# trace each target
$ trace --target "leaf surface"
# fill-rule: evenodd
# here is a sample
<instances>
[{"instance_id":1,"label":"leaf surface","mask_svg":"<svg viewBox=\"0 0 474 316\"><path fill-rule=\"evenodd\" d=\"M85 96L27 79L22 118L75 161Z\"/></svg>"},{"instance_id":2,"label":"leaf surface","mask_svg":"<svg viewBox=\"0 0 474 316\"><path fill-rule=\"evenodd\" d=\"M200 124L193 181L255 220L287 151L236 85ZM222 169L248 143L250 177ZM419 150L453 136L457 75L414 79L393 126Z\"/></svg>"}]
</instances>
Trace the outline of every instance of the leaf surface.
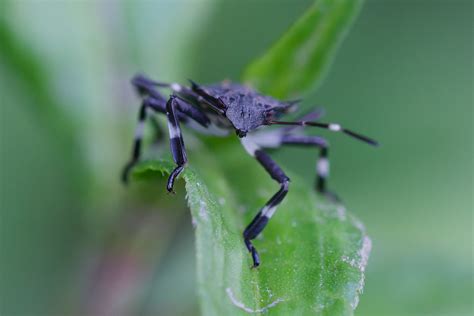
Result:
<instances>
[{"instance_id":1,"label":"leaf surface","mask_svg":"<svg viewBox=\"0 0 474 316\"><path fill-rule=\"evenodd\" d=\"M252 264L250 256L243 243L242 231L256 213L279 187L255 161L234 144L219 144L219 152L215 152L201 144L198 154L190 155L190 163L183 174L186 184L187 198L193 219L196 237L198 284L202 315L229 315L262 314L268 311L273 315L307 314L328 315L351 315L357 304L364 282L364 272L371 246L362 224L345 210L342 205L333 204L317 197L295 174L287 172L291 179L290 191L260 238L254 242L261 255L262 265L256 269L251 269ZM142 180L169 174L175 165L166 160L144 162L134 169L134 178Z\"/></svg>"},{"instance_id":2,"label":"leaf surface","mask_svg":"<svg viewBox=\"0 0 474 316\"><path fill-rule=\"evenodd\" d=\"M257 88L262 92L278 98L285 98L299 96L315 88L322 80L332 60L339 45L350 27L362 4L363 0L317 0L311 8L262 56L250 64L244 72L243 77L244 81Z\"/></svg>"}]
</instances>

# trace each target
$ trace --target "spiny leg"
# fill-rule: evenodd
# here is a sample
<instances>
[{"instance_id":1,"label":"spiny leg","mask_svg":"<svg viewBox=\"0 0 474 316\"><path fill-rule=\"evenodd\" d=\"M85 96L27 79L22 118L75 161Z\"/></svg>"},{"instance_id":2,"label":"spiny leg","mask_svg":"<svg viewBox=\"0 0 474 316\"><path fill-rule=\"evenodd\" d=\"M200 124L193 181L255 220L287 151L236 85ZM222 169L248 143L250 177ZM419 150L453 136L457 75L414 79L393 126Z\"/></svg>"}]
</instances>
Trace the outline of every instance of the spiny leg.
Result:
<instances>
[{"instance_id":1,"label":"spiny leg","mask_svg":"<svg viewBox=\"0 0 474 316\"><path fill-rule=\"evenodd\" d=\"M274 180L275 180L280 184L280 188L257 214L243 232L244 241L247 248L252 255L253 267L256 267L260 265L260 258L256 249L251 241L261 233L276 210L276 208L281 202L287 194L290 180L279 166L272 160L268 154L263 151L249 138L242 138L241 142L248 153L257 159L257 161L261 164Z\"/></svg>"},{"instance_id":2,"label":"spiny leg","mask_svg":"<svg viewBox=\"0 0 474 316\"><path fill-rule=\"evenodd\" d=\"M173 170L168 179L167 188L167 192L173 192L174 181L178 175L182 172L187 161L186 151L180 128L178 119L177 112L179 105L177 102L176 97L172 95L168 101L166 105L166 112L168 120L168 124L170 141L170 146L172 155L177 167Z\"/></svg>"}]
</instances>

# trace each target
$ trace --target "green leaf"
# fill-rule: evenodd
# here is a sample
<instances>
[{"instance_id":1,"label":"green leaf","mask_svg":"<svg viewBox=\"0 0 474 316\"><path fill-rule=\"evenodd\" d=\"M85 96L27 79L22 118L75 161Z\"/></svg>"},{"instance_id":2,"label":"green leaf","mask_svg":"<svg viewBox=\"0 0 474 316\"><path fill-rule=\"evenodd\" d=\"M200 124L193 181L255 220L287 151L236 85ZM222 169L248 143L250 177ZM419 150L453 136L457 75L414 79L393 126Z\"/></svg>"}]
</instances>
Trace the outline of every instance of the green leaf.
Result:
<instances>
[{"instance_id":1,"label":"green leaf","mask_svg":"<svg viewBox=\"0 0 474 316\"><path fill-rule=\"evenodd\" d=\"M182 176L186 182L187 199L193 218L196 236L198 290L203 315L228 315L263 314L270 310L273 315L352 315L364 286L364 273L371 247L371 242L361 222L346 211L343 205L330 202L317 196L310 187L295 175L287 171L292 181L289 193L261 236L254 242L261 255L262 265L256 269L251 269L252 261L243 241L242 232L258 211L277 190L278 186L256 161L245 155L239 144L221 140L207 147L203 144L192 144L197 155L190 155L190 163ZM306 92L320 80L345 32L359 9L361 1L340 0L336 1L320 0L314 5L264 57L249 66L244 77L246 81L265 93L281 98ZM134 169L134 178L146 179L169 174L175 165L169 160L144 162Z\"/></svg>"},{"instance_id":2,"label":"green leaf","mask_svg":"<svg viewBox=\"0 0 474 316\"><path fill-rule=\"evenodd\" d=\"M214 152L201 144L195 155L190 154L190 162L183 175L186 182L187 199L192 214L196 237L198 286L201 306L203 315L244 315L248 313L262 314L270 310L273 315L351 315L357 304L364 282L364 271L371 246L362 224L345 210L343 206L329 203L317 197L306 183L290 172L288 174L292 180L287 198L283 202L260 238L254 242L261 255L262 265L256 269L251 269L251 258L243 243L242 232L244 228L263 205L279 187L258 164L234 143L220 142L218 151ZM165 160L144 162L134 169L134 178L144 180L169 174L175 164Z\"/></svg>"},{"instance_id":3,"label":"green leaf","mask_svg":"<svg viewBox=\"0 0 474 316\"><path fill-rule=\"evenodd\" d=\"M332 60L339 45L360 9L363 0L317 0L311 8L260 58L249 65L243 76L245 82L257 88L262 92L278 98L293 97L307 92L320 83Z\"/></svg>"}]
</instances>

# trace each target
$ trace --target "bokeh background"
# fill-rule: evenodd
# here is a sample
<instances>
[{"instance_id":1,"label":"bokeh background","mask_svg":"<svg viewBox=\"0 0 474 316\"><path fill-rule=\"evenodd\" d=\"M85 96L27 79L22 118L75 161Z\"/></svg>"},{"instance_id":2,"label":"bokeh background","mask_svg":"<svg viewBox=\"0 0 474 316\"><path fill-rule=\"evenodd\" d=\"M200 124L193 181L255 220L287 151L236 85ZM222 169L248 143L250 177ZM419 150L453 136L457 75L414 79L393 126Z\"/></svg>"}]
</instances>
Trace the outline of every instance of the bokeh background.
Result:
<instances>
[{"instance_id":1,"label":"bokeh background","mask_svg":"<svg viewBox=\"0 0 474 316\"><path fill-rule=\"evenodd\" d=\"M200 82L220 81L224 78L237 79L246 64L265 50L313 1L215 1L64 1L2 0L0 8L0 71L1 167L0 315L198 315L198 305L195 290L193 232L183 193L171 199L158 188L134 184L126 191L118 181L119 170L129 154L138 105L128 79L139 70L163 81L185 82L188 77ZM367 270L365 291L355 315L472 315L473 311L473 45L473 1L438 1L368 0L342 46L324 83L305 102L326 107L328 120L337 121L378 139L383 145L376 150L336 135L328 135L333 145L331 185L345 201L349 209L363 220L373 241L373 250ZM298 171L311 186L315 153L297 149L285 149L275 157L286 167ZM160 148L146 154L160 155Z\"/></svg>"}]
</instances>

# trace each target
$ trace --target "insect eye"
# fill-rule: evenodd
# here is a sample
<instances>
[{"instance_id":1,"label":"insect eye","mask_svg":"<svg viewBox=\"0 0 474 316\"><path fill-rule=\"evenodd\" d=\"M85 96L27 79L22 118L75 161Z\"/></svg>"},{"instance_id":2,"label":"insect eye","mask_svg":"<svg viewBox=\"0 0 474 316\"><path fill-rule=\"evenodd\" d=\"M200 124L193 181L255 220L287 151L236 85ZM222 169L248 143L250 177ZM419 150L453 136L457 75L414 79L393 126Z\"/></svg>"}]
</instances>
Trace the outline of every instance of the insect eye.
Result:
<instances>
[{"instance_id":1,"label":"insect eye","mask_svg":"<svg viewBox=\"0 0 474 316\"><path fill-rule=\"evenodd\" d=\"M264 111L263 116L264 114L265 121L269 121L273 118L274 112L270 110L266 110L268 111Z\"/></svg>"}]
</instances>

